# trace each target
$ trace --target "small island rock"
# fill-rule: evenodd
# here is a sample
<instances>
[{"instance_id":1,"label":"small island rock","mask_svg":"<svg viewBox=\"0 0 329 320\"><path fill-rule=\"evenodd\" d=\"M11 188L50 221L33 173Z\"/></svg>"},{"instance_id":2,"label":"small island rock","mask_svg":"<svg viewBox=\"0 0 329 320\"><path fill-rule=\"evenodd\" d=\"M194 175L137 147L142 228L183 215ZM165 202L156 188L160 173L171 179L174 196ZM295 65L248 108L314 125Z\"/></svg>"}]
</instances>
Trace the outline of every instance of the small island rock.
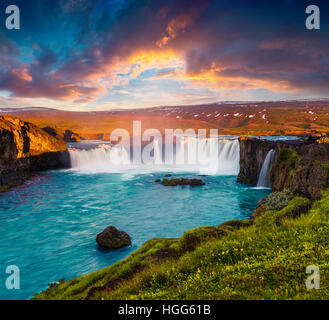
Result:
<instances>
[{"instance_id":1,"label":"small island rock","mask_svg":"<svg viewBox=\"0 0 329 320\"><path fill-rule=\"evenodd\" d=\"M204 181L200 179L196 179L180 178L173 178L171 179L163 179L163 182L162 182L164 186L178 186L176 185L186 186L188 185L193 187L194 186L201 186L205 185Z\"/></svg>"},{"instance_id":2,"label":"small island rock","mask_svg":"<svg viewBox=\"0 0 329 320\"><path fill-rule=\"evenodd\" d=\"M97 235L96 240L99 246L104 247L111 249L117 249L125 246L129 246L131 243L131 239L129 235L126 232L118 230L115 226L110 226Z\"/></svg>"}]
</instances>

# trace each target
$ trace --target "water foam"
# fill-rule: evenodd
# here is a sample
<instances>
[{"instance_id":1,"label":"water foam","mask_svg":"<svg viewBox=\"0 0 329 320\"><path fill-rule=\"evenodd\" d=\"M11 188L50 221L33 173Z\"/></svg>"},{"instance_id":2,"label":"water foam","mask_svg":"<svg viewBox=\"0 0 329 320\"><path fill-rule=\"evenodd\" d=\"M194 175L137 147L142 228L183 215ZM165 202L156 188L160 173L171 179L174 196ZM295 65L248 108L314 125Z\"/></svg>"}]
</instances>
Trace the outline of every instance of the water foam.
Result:
<instances>
[{"instance_id":1,"label":"water foam","mask_svg":"<svg viewBox=\"0 0 329 320\"><path fill-rule=\"evenodd\" d=\"M148 173L161 171L178 172L194 172L207 175L237 175L239 171L239 143L237 139L231 139L182 137L172 149L167 148L165 153L157 140L153 140L152 151L152 155L149 162L135 163L131 161L131 152L123 147L114 146L110 148L98 147L85 150L73 149L69 150L72 165L72 169L80 172L87 173L107 172L112 173ZM172 158L172 162L167 160Z\"/></svg>"}]
</instances>

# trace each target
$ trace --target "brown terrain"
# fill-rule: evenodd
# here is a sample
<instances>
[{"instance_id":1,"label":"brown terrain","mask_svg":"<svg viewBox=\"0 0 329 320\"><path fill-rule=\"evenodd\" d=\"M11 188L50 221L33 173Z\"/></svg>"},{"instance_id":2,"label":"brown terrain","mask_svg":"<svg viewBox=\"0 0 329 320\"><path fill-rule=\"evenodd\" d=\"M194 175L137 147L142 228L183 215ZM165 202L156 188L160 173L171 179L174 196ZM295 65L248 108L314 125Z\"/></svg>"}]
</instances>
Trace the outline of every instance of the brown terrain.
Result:
<instances>
[{"instance_id":1,"label":"brown terrain","mask_svg":"<svg viewBox=\"0 0 329 320\"><path fill-rule=\"evenodd\" d=\"M132 131L132 120L142 120L142 129L155 128L163 132L167 128L179 128L183 129L192 128L196 129L207 128L218 128L220 134L247 135L297 135L317 133L329 134L329 100L311 101L303 101L269 102L246 102L226 103L190 106L164 107L158 107L146 109L121 110L90 112L77 112L38 108L34 109L2 109L0 113L8 113L33 123L43 128L50 127L56 130L62 138L67 131L72 133L72 141L79 141L81 137L88 139L101 139L108 140L111 132L117 128L123 128Z\"/></svg>"}]
</instances>

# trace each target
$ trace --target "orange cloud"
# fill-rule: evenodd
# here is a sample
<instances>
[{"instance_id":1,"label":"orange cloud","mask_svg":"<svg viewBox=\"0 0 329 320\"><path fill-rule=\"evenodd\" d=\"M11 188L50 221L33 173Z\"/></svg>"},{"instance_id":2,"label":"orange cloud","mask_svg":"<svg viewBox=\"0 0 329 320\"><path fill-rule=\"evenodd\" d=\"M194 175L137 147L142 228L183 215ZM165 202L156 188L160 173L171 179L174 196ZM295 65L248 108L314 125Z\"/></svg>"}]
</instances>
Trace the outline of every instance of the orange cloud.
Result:
<instances>
[{"instance_id":1,"label":"orange cloud","mask_svg":"<svg viewBox=\"0 0 329 320\"><path fill-rule=\"evenodd\" d=\"M160 40L156 41L156 45L161 48L163 46L167 45L169 41L176 38L177 34L181 32L184 33L186 29L194 23L200 15L203 9L201 5L196 7L191 7L190 11L186 13L179 15L176 17L171 19L167 25L165 32L162 33L162 37Z\"/></svg>"}]
</instances>

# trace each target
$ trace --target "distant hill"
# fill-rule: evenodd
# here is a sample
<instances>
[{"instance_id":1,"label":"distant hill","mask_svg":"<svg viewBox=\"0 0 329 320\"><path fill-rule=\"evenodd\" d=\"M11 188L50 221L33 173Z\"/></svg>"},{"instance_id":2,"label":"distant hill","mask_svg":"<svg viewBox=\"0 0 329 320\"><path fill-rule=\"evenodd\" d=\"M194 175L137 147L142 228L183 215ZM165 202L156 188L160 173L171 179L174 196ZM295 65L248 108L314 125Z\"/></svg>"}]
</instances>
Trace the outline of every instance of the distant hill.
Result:
<instances>
[{"instance_id":1,"label":"distant hill","mask_svg":"<svg viewBox=\"0 0 329 320\"><path fill-rule=\"evenodd\" d=\"M298 101L261 102L226 102L200 105L157 107L144 109L122 110L79 112L66 111L44 108L0 109L0 113L8 113L34 123L40 127L55 127L61 130L70 130L87 139L108 139L110 132L117 128L122 128L132 131L132 120L142 120L142 130L150 128L155 128L163 131L167 128L180 128L184 129L191 128L197 129L206 128L218 128L220 134L257 135L299 134L320 133L329 133L329 100L300 100Z\"/></svg>"}]
</instances>

